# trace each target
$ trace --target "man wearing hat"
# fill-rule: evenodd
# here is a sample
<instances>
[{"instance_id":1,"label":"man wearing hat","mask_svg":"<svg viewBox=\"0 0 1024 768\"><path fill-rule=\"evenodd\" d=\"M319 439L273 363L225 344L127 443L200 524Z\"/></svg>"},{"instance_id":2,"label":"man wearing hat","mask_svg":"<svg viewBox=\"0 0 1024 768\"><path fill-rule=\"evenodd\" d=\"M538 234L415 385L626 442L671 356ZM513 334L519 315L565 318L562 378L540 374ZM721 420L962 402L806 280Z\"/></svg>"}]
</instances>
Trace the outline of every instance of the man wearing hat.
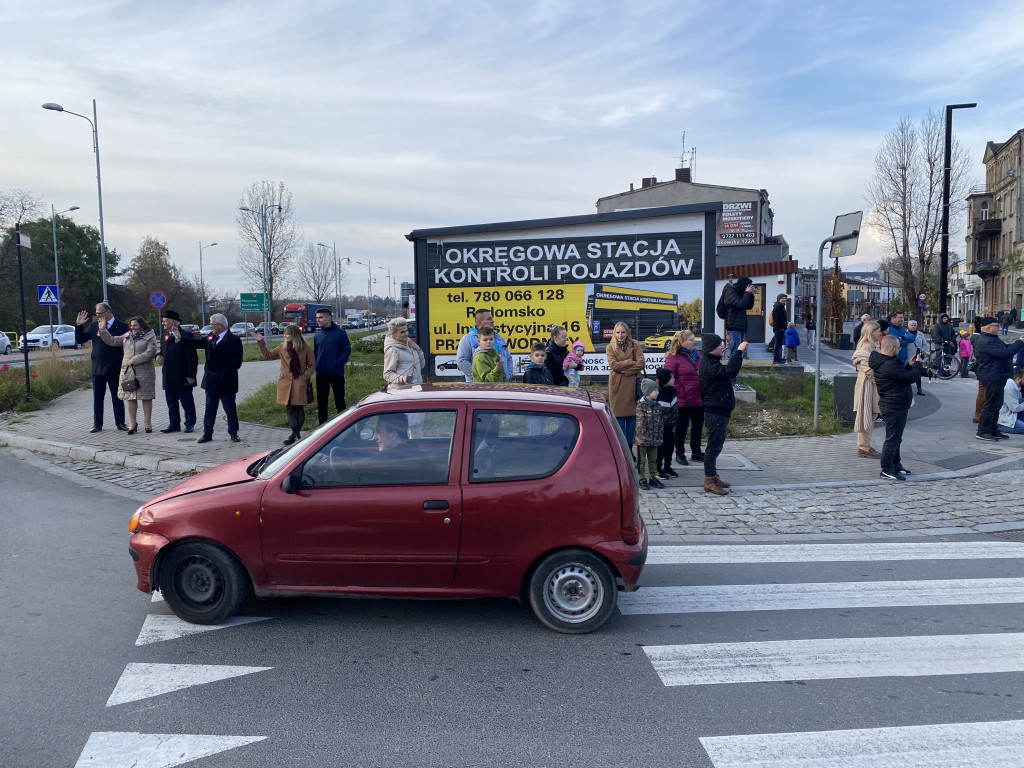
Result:
<instances>
[{"instance_id":1,"label":"man wearing hat","mask_svg":"<svg viewBox=\"0 0 1024 768\"><path fill-rule=\"evenodd\" d=\"M995 317L987 316L980 318L977 322L980 331L974 349L977 366L976 374L979 381L984 387L985 399L980 412L976 437L982 440L996 440L1009 439L1008 435L999 432L997 423L1000 407L1003 401L1005 383L1012 375L1012 363L1014 355L1024 348L1024 340L1019 339L1010 344L1004 343L999 337L1000 323Z\"/></svg>"},{"instance_id":2,"label":"man wearing hat","mask_svg":"<svg viewBox=\"0 0 1024 768\"><path fill-rule=\"evenodd\" d=\"M771 311L769 320L774 334L773 343L773 365L785 362L784 352L785 346L785 333L787 329L789 320L786 305L787 296L783 293L778 295Z\"/></svg>"},{"instance_id":3,"label":"man wearing hat","mask_svg":"<svg viewBox=\"0 0 1024 768\"><path fill-rule=\"evenodd\" d=\"M156 358L156 362L162 365L162 379L169 416L169 426L159 431L166 434L181 431L179 404L185 415L184 432L192 433L196 422L196 413L193 390L196 384L198 357L197 350L180 342L180 316L174 310L167 310L162 319L163 332L160 343L160 351Z\"/></svg>"},{"instance_id":4,"label":"man wearing hat","mask_svg":"<svg viewBox=\"0 0 1024 768\"><path fill-rule=\"evenodd\" d=\"M731 355L727 364L721 364L725 346L723 340L717 334L707 333L702 335L702 356L698 373L701 391L701 401L704 411L704 424L707 430L708 440L705 448L704 469L705 474L704 491L718 495L727 495L730 484L722 481L717 472L716 461L722 450L729 421L736 402L731 380L738 376L747 344L745 340L738 345L736 354Z\"/></svg>"}]
</instances>

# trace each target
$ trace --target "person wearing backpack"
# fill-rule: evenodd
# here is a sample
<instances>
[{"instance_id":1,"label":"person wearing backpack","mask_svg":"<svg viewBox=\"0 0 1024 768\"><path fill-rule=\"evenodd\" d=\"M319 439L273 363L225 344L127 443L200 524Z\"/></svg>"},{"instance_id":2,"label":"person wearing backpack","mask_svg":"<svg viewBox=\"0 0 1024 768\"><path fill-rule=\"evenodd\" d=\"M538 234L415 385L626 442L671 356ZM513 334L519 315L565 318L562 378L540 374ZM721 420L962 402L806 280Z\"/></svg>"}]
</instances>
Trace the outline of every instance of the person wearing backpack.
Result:
<instances>
[{"instance_id":1,"label":"person wearing backpack","mask_svg":"<svg viewBox=\"0 0 1024 768\"><path fill-rule=\"evenodd\" d=\"M725 321L724 325L726 333L728 357L732 357L737 351L740 344L746 339L747 325L747 311L753 307L756 290L750 278L744 276L737 279L735 283L726 285L723 289L716 311L719 317ZM734 376L730 381L735 388L737 382Z\"/></svg>"}]
</instances>

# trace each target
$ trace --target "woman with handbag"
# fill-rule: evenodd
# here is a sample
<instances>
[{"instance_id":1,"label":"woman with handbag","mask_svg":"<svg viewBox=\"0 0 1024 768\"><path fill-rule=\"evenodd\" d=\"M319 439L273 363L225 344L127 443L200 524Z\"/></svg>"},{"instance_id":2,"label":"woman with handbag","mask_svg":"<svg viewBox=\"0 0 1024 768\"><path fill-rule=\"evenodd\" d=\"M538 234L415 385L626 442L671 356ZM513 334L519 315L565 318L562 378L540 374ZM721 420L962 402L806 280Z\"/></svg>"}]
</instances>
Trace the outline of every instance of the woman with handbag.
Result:
<instances>
[{"instance_id":1,"label":"woman with handbag","mask_svg":"<svg viewBox=\"0 0 1024 768\"><path fill-rule=\"evenodd\" d=\"M152 409L156 386L156 377L154 361L157 350L156 335L141 316L129 319L129 332L122 336L112 337L104 325L100 325L97 330L99 336L108 346L122 346L123 354L118 391L118 398L125 402L129 429L127 435L137 434L138 403L142 401L145 433L152 433Z\"/></svg>"},{"instance_id":2,"label":"woman with handbag","mask_svg":"<svg viewBox=\"0 0 1024 768\"><path fill-rule=\"evenodd\" d=\"M614 327L612 340L607 344L606 353L609 367L608 392L609 405L621 428L631 449L635 438L636 422L636 411L639 394L640 379L645 368L645 360L642 345L631 338L630 327L623 322L618 322Z\"/></svg>"},{"instance_id":3,"label":"woman with handbag","mask_svg":"<svg viewBox=\"0 0 1024 768\"><path fill-rule=\"evenodd\" d=\"M285 341L272 350L268 349L262 334L256 333L257 343L262 356L266 360L276 358L280 359L280 372L277 384L277 403L286 406L288 422L293 433L283 441L283 445L290 445L301 437L300 431L305 421L305 407L313 401L312 387L310 381L315 370L315 358L313 350L305 341L299 326L292 324L285 327L284 332Z\"/></svg>"}]
</instances>

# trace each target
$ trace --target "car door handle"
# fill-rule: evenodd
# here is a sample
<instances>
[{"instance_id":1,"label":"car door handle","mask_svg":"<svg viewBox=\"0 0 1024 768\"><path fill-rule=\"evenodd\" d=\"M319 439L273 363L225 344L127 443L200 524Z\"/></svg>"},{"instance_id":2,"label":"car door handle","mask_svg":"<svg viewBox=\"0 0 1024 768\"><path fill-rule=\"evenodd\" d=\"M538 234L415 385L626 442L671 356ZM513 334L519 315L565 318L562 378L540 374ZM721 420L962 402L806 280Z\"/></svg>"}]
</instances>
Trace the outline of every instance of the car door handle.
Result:
<instances>
[{"instance_id":1,"label":"car door handle","mask_svg":"<svg viewBox=\"0 0 1024 768\"><path fill-rule=\"evenodd\" d=\"M423 510L445 510L449 509L449 505L447 501L443 500L428 500L423 503Z\"/></svg>"}]
</instances>

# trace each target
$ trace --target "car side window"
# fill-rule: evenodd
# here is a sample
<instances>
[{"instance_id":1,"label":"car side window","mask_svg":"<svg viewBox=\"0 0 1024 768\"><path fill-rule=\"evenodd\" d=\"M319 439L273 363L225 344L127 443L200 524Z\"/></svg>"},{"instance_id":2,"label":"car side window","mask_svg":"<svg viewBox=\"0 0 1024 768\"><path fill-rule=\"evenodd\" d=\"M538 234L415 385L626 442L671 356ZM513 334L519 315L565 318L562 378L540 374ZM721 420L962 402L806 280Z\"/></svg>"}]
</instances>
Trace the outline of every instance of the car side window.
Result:
<instances>
[{"instance_id":1,"label":"car side window","mask_svg":"<svg viewBox=\"0 0 1024 768\"><path fill-rule=\"evenodd\" d=\"M476 410L473 417L472 442L469 476L470 482L491 482L542 478L552 475L563 465L575 446L579 436L579 424L571 415L540 412L506 411L490 411Z\"/></svg>"},{"instance_id":2,"label":"car side window","mask_svg":"<svg viewBox=\"0 0 1024 768\"><path fill-rule=\"evenodd\" d=\"M380 413L361 419L344 430L307 460L302 469L302 483L304 487L377 486L447 483L451 460L451 451L458 413L453 410Z\"/></svg>"}]
</instances>

